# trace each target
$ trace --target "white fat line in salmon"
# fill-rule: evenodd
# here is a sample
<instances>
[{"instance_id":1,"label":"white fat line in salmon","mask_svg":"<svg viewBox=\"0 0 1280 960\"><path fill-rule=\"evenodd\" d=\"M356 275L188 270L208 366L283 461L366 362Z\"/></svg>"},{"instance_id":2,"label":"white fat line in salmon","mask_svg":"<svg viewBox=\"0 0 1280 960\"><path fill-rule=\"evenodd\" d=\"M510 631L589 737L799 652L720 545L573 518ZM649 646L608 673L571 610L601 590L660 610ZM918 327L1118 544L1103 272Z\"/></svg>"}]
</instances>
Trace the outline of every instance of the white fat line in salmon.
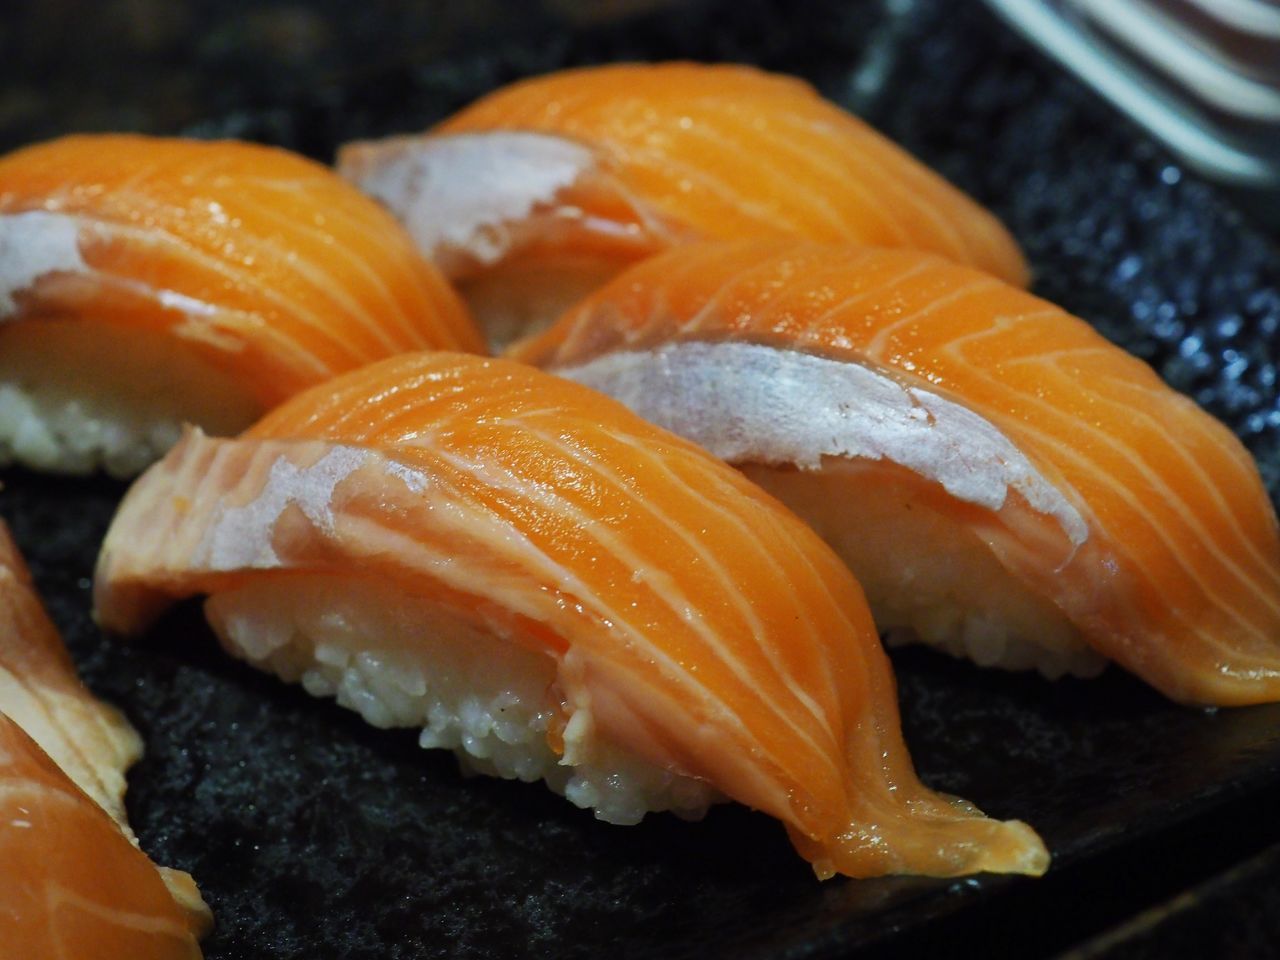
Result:
<instances>
[{"instance_id":1,"label":"white fat line in salmon","mask_svg":"<svg viewBox=\"0 0 1280 960\"><path fill-rule=\"evenodd\" d=\"M301 467L282 455L273 462L261 493L244 506L225 508L218 512L194 555L198 563L206 564L211 570L233 570L241 568L266 568L279 566L280 562L272 544L276 524L288 506L296 506L323 533L332 534L334 530L333 507L334 489L343 481L376 457L372 450L335 444L314 464Z\"/></svg>"},{"instance_id":2,"label":"white fat line in salmon","mask_svg":"<svg viewBox=\"0 0 1280 960\"><path fill-rule=\"evenodd\" d=\"M55 272L89 272L89 268L80 253L78 240L81 227L80 217L36 210L17 214L0 215L0 321L11 316L18 310L14 295L28 289L42 277Z\"/></svg>"},{"instance_id":3,"label":"white fat line in salmon","mask_svg":"<svg viewBox=\"0 0 1280 960\"><path fill-rule=\"evenodd\" d=\"M421 249L428 252L441 248L458 248L486 266L498 262L509 252L510 240L502 225L526 218L537 206L553 202L559 192L568 187L597 162L592 150L563 137L527 132L502 132L479 134L463 134L410 141L388 155L381 154L386 148L367 147L373 158L366 161L357 147L341 163L341 172L366 192L398 212Z\"/></svg>"},{"instance_id":4,"label":"white fat line in salmon","mask_svg":"<svg viewBox=\"0 0 1280 960\"><path fill-rule=\"evenodd\" d=\"M1090 534L1084 517L998 428L981 416L934 393L901 382L864 365L749 343L678 343L649 350L610 353L581 365L560 368L554 372L613 396L650 421L690 439L731 463L754 462L817 468L823 455L895 462L939 484L954 498L992 510L1000 510L1010 490L1019 493L1033 510L1055 519L1074 547L1083 544Z\"/></svg>"}]
</instances>

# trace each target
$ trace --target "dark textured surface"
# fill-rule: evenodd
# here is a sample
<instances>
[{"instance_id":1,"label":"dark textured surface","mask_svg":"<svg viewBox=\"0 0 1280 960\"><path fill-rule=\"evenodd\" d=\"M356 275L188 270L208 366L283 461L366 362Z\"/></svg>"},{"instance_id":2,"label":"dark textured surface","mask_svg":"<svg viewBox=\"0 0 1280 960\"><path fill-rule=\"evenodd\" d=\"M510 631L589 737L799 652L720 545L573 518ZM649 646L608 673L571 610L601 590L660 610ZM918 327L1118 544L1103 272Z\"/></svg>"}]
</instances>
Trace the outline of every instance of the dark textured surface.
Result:
<instances>
[{"instance_id":1,"label":"dark textured surface","mask_svg":"<svg viewBox=\"0 0 1280 960\"><path fill-rule=\"evenodd\" d=\"M460 778L451 759L417 750L411 734L386 734L222 657L192 607L172 616L143 644L105 641L88 620L88 575L121 486L9 473L0 503L91 686L127 711L150 750L131 778L130 810L144 844L158 859L194 872L219 919L208 957L747 957L919 956L979 947L986 956L1050 956L1280 840L1280 707L1206 713L1176 708L1120 674L1086 684L987 674L919 651L897 656L908 740L927 782L970 797L994 815L1024 817L1041 830L1057 859L1044 880L815 882L773 821L738 809L721 809L694 826L660 816L633 830L601 825L539 787ZM76 39L84 63L50 53L50 26L69 3L25 4L0 26L11 81L0 101L0 143L7 145L69 129L107 126L241 136L282 143L326 159L341 140L421 127L499 82L569 64L623 58L742 59L809 77L998 211L1031 254L1039 291L1100 326L1226 420L1257 454L1272 493L1280 489L1280 426L1275 379L1280 273L1274 248L1219 199L1007 33L979 6L938 0L807 3L803 18L783 1L691 2L620 24L576 27L550 7L486 4L467 16L425 18L385 5L267 5L251 15L232 3L176 4L143 39L118 39L111 80L76 98L112 45ZM102 4L104 31L133 11L161 7L138 0Z\"/></svg>"},{"instance_id":2,"label":"dark textured surface","mask_svg":"<svg viewBox=\"0 0 1280 960\"><path fill-rule=\"evenodd\" d=\"M1280 915L1280 845L1276 845L1199 885L1142 913L1084 946L1063 955L1059 960L1161 960L1170 956L1203 957L1267 957L1275 955L1276 947L1273 918Z\"/></svg>"}]
</instances>

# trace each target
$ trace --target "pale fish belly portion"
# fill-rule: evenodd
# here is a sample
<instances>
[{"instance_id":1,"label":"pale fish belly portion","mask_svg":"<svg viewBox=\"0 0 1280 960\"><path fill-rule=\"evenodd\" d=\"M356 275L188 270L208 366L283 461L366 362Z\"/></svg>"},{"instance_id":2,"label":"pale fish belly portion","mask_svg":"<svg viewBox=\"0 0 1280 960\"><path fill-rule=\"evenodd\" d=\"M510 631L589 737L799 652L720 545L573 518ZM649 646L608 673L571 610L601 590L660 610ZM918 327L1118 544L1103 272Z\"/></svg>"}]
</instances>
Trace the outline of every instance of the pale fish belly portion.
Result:
<instances>
[{"instance_id":1,"label":"pale fish belly portion","mask_svg":"<svg viewBox=\"0 0 1280 960\"><path fill-rule=\"evenodd\" d=\"M454 281L493 349L499 350L520 337L541 331L577 301L615 275L625 265L677 241L680 231L647 209L611 171L598 150L569 136L528 131L498 131L424 137L405 136L347 145L339 152L338 169L346 178L389 209L404 224L422 252Z\"/></svg>"},{"instance_id":2,"label":"pale fish belly portion","mask_svg":"<svg viewBox=\"0 0 1280 960\"><path fill-rule=\"evenodd\" d=\"M82 234L95 235L94 222L83 216L32 209L23 213L0 214L0 467L14 462L35 470L79 474L102 470L119 477L133 476L175 443L184 422L200 423L213 432L239 432L261 414L263 408L239 382L207 360L182 338L156 337L153 331L78 319L60 312L23 318L21 305L38 298L41 285L79 286L86 296L95 285L111 282L86 262L81 251ZM205 316L216 313L214 306L168 291L141 291L172 307Z\"/></svg>"},{"instance_id":3,"label":"pale fish belly portion","mask_svg":"<svg viewBox=\"0 0 1280 960\"><path fill-rule=\"evenodd\" d=\"M338 163L341 173L396 214L422 251L451 274L465 273L468 268L489 267L506 257L521 243L521 225L534 215L569 216L567 211L557 210L559 196L595 168L598 160L591 149L564 137L524 132L509 132L498 134L469 134L426 139L400 137L373 144L353 144L344 148Z\"/></svg>"},{"instance_id":4,"label":"pale fish belly portion","mask_svg":"<svg viewBox=\"0 0 1280 960\"><path fill-rule=\"evenodd\" d=\"M86 273L90 271L79 250L79 233L83 224L80 218L63 214L36 210L14 215L0 216L0 318L8 317L17 311L16 295L31 289L39 279L51 273Z\"/></svg>"}]
</instances>

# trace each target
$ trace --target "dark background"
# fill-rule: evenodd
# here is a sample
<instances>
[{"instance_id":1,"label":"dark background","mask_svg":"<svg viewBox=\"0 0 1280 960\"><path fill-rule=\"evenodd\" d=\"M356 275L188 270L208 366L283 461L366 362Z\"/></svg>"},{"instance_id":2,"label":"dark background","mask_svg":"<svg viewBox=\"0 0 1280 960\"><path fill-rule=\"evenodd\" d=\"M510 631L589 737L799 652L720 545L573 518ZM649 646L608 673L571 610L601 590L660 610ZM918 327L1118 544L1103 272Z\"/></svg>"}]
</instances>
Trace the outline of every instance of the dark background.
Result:
<instances>
[{"instance_id":1,"label":"dark background","mask_svg":"<svg viewBox=\"0 0 1280 960\"><path fill-rule=\"evenodd\" d=\"M989 674L920 650L896 654L908 741L928 783L972 798L993 815L1027 819L1043 833L1056 858L1045 879L814 881L774 822L739 809L720 809L696 826L657 816L634 830L606 826L536 786L460 778L450 757L418 751L411 733L385 733L224 658L191 606L134 646L104 639L88 619L88 580L97 546L123 487L104 481L52 480L8 470L0 503L91 686L127 711L150 751L131 779L130 815L155 859L193 872L218 918L208 957L789 957L981 955L993 957L1272 956L1280 939L1280 707L1206 713L1175 707L1114 670L1090 683ZM328 160L342 140L420 129L501 82L567 65L621 59L739 60L801 75L876 125L998 212L1029 252L1038 292L1093 322L1231 425L1255 454L1274 498L1280 487L1280 420L1276 383L1280 264L1274 244L1239 210L1016 38L978 4L941 0L540 3L277 3L9 0L0 19L0 149L75 130L131 130L267 140Z\"/></svg>"}]
</instances>

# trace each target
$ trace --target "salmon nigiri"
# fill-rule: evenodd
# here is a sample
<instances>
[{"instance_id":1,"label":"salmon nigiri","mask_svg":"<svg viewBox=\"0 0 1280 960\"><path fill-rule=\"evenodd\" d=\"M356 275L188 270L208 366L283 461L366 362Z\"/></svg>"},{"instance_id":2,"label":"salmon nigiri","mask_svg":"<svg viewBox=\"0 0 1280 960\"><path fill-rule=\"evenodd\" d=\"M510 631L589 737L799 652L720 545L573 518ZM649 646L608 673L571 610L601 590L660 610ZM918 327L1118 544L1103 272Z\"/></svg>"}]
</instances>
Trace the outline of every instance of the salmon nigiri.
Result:
<instances>
[{"instance_id":1,"label":"salmon nigiri","mask_svg":"<svg viewBox=\"0 0 1280 960\"><path fill-rule=\"evenodd\" d=\"M0 953L25 960L92 957L96 960L163 960L200 957L197 938L209 929L209 913L189 875L153 865L137 846L123 811L124 771L141 753L141 740L118 712L93 698L76 675L68 655L33 590L28 573L4 526L0 523Z\"/></svg>"},{"instance_id":2,"label":"salmon nigiri","mask_svg":"<svg viewBox=\"0 0 1280 960\"><path fill-rule=\"evenodd\" d=\"M118 475L133 474L173 444L184 421L217 433L236 433L285 397L335 374L395 353L427 348L481 350L483 344L461 303L438 271L423 259L394 219L325 167L281 150L243 143L102 135L67 137L0 157L0 464L12 459L40 469L86 472L101 466Z\"/></svg>"},{"instance_id":3,"label":"salmon nigiri","mask_svg":"<svg viewBox=\"0 0 1280 960\"><path fill-rule=\"evenodd\" d=\"M540 779L603 819L631 824L653 809L695 816L724 795L780 818L817 874L1043 872L1048 854L1028 826L985 819L969 804L930 792L915 776L901 736L893 678L857 584L830 550L784 508L729 467L588 389L508 361L422 353L384 361L302 394L274 411L238 439L216 440L194 431L134 485L108 533L95 578L96 615L109 630L138 632L175 598L207 593L206 614L230 651L356 710L377 726L420 726L422 745L454 748L481 771L528 780Z\"/></svg>"},{"instance_id":4,"label":"salmon nigiri","mask_svg":"<svg viewBox=\"0 0 1280 960\"><path fill-rule=\"evenodd\" d=\"M910 628L915 637L987 663L1088 675L1112 659L1178 701L1227 705L1280 699L1280 546L1275 515L1252 458L1226 428L1079 319L997 279L923 253L863 248L816 248L784 243L741 243L690 248L638 265L572 311L542 337L519 346L512 355L610 394L650 420L689 438L744 470L823 533L861 579L881 628Z\"/></svg>"},{"instance_id":5,"label":"salmon nigiri","mask_svg":"<svg viewBox=\"0 0 1280 960\"><path fill-rule=\"evenodd\" d=\"M339 153L339 170L401 217L424 251L459 281L492 341L504 343L555 314L630 262L688 240L791 236L822 242L858 242L929 249L1023 285L1028 269L1014 241L994 217L895 145L800 81L742 66L669 63L654 65L627 64L571 70L519 82L483 98L423 136L404 136L348 146Z\"/></svg>"}]
</instances>

